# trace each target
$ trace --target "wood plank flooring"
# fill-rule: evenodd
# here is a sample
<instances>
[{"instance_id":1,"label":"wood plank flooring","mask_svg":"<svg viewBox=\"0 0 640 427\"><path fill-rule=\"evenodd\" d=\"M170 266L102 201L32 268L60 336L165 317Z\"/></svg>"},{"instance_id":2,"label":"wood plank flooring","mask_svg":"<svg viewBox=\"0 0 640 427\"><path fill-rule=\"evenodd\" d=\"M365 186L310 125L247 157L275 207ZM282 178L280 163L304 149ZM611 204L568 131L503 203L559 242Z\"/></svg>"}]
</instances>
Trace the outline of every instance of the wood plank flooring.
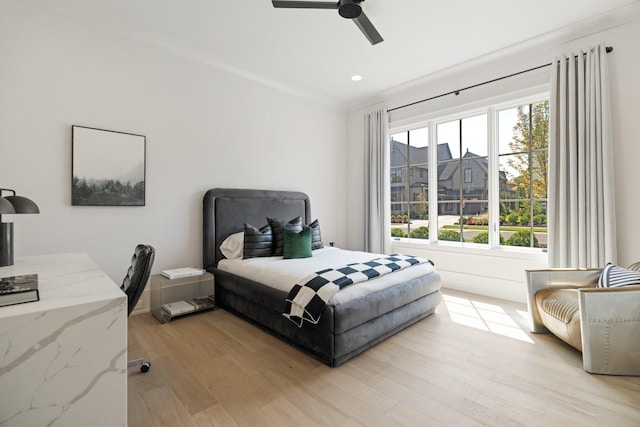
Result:
<instances>
[{"instance_id":1,"label":"wood plank flooring","mask_svg":"<svg viewBox=\"0 0 640 427\"><path fill-rule=\"evenodd\" d=\"M581 354L550 335L529 334L525 305L447 290L436 314L390 338L337 368L330 368L245 321L221 309L176 319L167 324L161 325L148 313L129 317L129 359L141 356L152 360L151 370L145 374L130 368L128 378L128 427L182 426L534 426L640 426L640 377L619 377L587 374L582 368Z\"/></svg>"}]
</instances>

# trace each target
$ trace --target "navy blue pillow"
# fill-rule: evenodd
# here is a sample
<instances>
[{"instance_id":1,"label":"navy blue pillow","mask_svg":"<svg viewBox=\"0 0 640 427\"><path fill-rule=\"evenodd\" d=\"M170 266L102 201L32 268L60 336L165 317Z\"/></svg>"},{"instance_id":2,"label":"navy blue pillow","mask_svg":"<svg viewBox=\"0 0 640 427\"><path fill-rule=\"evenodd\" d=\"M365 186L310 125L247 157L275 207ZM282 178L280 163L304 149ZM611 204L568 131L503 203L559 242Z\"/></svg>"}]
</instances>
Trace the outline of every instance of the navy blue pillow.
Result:
<instances>
[{"instance_id":1,"label":"navy blue pillow","mask_svg":"<svg viewBox=\"0 0 640 427\"><path fill-rule=\"evenodd\" d=\"M244 223L244 240L243 257L244 259L258 257L264 257L271 256L272 252L273 237L271 228L268 224L259 229L249 224Z\"/></svg>"},{"instance_id":2,"label":"navy blue pillow","mask_svg":"<svg viewBox=\"0 0 640 427\"><path fill-rule=\"evenodd\" d=\"M317 219L307 226L311 228L312 238L312 250L320 249L323 248L323 244L321 234L320 227L318 219Z\"/></svg>"}]
</instances>

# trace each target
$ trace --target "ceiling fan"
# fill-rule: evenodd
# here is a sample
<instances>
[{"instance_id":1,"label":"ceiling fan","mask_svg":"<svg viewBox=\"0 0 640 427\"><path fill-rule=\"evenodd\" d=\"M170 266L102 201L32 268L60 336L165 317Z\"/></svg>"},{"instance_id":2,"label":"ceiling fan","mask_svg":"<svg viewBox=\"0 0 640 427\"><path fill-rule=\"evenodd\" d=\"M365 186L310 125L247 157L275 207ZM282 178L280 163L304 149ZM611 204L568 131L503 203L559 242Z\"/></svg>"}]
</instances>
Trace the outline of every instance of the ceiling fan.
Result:
<instances>
[{"instance_id":1,"label":"ceiling fan","mask_svg":"<svg viewBox=\"0 0 640 427\"><path fill-rule=\"evenodd\" d=\"M340 0L336 2L308 1L286 1L272 0L272 3L275 8L298 8L321 9L338 9L340 16L348 19L352 19L358 27L368 39L372 45L374 45L383 41L382 37L362 10L360 4L365 0Z\"/></svg>"}]
</instances>

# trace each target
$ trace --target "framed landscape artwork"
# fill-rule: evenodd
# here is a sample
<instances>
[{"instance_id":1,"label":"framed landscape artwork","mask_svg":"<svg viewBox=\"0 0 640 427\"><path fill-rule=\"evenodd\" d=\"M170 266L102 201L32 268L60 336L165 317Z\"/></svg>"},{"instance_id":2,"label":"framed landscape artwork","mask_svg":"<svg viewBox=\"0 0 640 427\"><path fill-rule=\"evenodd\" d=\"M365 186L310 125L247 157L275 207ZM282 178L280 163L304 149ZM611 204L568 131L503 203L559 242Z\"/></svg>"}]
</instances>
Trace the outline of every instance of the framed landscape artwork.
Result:
<instances>
[{"instance_id":1,"label":"framed landscape artwork","mask_svg":"<svg viewBox=\"0 0 640 427\"><path fill-rule=\"evenodd\" d=\"M145 206L145 178L146 136L79 126L73 125L72 130L72 205L97 206Z\"/></svg>"}]
</instances>

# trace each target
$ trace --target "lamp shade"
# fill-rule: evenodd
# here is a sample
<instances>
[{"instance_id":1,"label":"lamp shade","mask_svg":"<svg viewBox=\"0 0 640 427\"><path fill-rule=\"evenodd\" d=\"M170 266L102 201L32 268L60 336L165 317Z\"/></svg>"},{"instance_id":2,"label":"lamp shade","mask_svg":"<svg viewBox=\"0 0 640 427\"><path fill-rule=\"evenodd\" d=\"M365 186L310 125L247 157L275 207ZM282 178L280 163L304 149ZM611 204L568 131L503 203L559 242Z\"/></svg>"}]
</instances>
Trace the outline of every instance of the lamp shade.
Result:
<instances>
[{"instance_id":1,"label":"lamp shade","mask_svg":"<svg viewBox=\"0 0 640 427\"><path fill-rule=\"evenodd\" d=\"M15 214L16 212L14 207L12 203L4 198L5 197L0 197L0 215L7 214Z\"/></svg>"},{"instance_id":2,"label":"lamp shade","mask_svg":"<svg viewBox=\"0 0 640 427\"><path fill-rule=\"evenodd\" d=\"M31 200L25 197L14 195L3 197L12 205L15 210L15 214L38 214L39 210L38 206Z\"/></svg>"},{"instance_id":3,"label":"lamp shade","mask_svg":"<svg viewBox=\"0 0 640 427\"><path fill-rule=\"evenodd\" d=\"M15 195L15 190L0 188L0 216L6 214L39 214L39 207L31 200L25 197ZM6 223L0 221L0 267L13 265L14 259L13 243L14 225L12 222ZM1 196L4 191L13 193L9 196Z\"/></svg>"}]
</instances>

